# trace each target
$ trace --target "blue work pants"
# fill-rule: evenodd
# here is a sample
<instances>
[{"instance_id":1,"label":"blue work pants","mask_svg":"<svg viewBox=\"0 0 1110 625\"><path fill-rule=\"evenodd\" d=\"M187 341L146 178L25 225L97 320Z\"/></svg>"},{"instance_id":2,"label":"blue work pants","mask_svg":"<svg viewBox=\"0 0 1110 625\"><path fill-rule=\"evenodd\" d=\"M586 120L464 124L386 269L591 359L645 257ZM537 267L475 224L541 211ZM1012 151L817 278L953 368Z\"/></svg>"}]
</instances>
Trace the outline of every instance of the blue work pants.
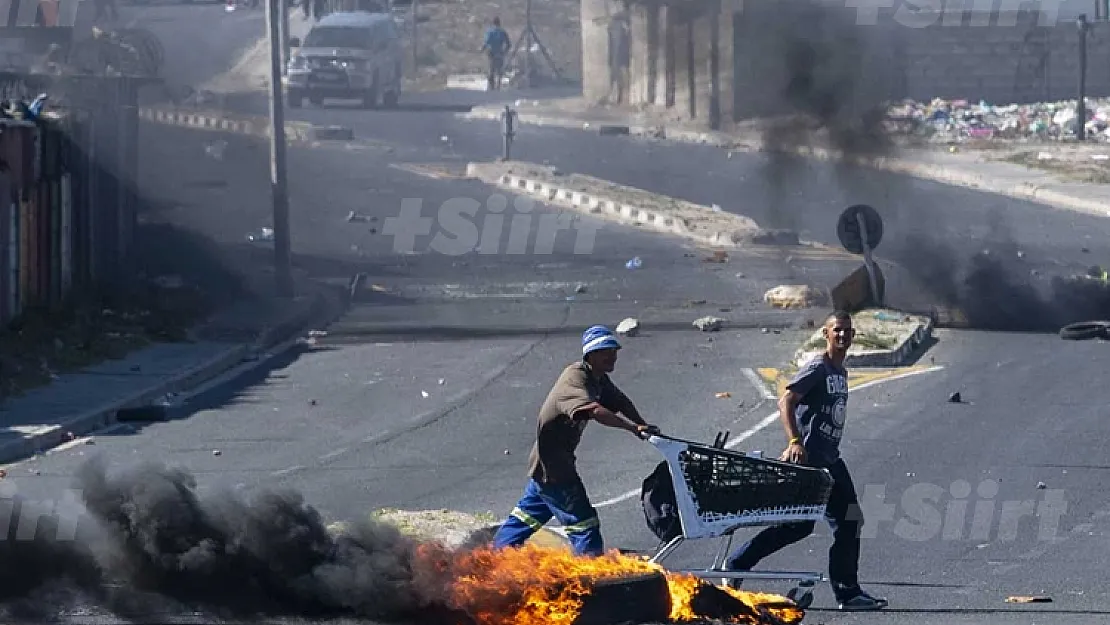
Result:
<instances>
[{"instance_id":1,"label":"blue work pants","mask_svg":"<svg viewBox=\"0 0 1110 625\"><path fill-rule=\"evenodd\" d=\"M521 498L495 536L493 542L494 548L513 547L521 545L554 517L562 524L576 554L596 556L603 554L603 544L597 512L590 502L586 490L580 481L563 484L542 484L530 479Z\"/></svg>"}]
</instances>

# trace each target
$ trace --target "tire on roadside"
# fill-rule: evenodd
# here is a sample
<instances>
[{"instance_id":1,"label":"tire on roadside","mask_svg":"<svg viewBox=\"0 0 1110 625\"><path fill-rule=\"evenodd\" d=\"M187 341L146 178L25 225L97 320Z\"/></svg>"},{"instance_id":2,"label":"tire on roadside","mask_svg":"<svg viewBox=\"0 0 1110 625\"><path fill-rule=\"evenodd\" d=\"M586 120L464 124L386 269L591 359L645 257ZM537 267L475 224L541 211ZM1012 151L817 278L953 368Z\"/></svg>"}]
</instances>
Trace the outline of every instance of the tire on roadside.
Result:
<instances>
[{"instance_id":1,"label":"tire on roadside","mask_svg":"<svg viewBox=\"0 0 1110 625\"><path fill-rule=\"evenodd\" d=\"M573 625L616 625L622 623L657 623L669 621L671 602L669 587L666 577L661 571L613 578L606 578L590 581L591 592L583 598L581 609Z\"/></svg>"},{"instance_id":2,"label":"tire on roadside","mask_svg":"<svg viewBox=\"0 0 1110 625\"><path fill-rule=\"evenodd\" d=\"M1098 338L1106 338L1110 337L1110 322L1102 321L1087 321L1083 322L1077 322L1063 326L1059 331L1060 337L1065 340L1088 340Z\"/></svg>"}]
</instances>

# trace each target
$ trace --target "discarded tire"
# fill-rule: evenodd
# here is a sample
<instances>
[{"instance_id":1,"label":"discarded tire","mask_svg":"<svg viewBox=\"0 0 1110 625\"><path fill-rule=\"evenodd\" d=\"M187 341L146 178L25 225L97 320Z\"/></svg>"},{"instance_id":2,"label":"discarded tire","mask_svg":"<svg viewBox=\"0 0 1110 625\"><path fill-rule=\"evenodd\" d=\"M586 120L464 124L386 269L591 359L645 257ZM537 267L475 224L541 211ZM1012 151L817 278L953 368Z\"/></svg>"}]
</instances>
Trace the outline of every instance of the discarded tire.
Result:
<instances>
[{"instance_id":1,"label":"discarded tire","mask_svg":"<svg viewBox=\"0 0 1110 625\"><path fill-rule=\"evenodd\" d=\"M1086 340L1098 338L1108 338L1110 335L1110 322L1102 321L1088 321L1074 323L1064 326L1059 330L1059 334L1062 339L1069 340Z\"/></svg>"},{"instance_id":2,"label":"discarded tire","mask_svg":"<svg viewBox=\"0 0 1110 625\"><path fill-rule=\"evenodd\" d=\"M583 599L582 608L572 625L614 625L620 623L653 623L665 622L669 619L671 608L670 592L666 577L660 572L656 572L624 577L591 581L592 592Z\"/></svg>"}]
</instances>

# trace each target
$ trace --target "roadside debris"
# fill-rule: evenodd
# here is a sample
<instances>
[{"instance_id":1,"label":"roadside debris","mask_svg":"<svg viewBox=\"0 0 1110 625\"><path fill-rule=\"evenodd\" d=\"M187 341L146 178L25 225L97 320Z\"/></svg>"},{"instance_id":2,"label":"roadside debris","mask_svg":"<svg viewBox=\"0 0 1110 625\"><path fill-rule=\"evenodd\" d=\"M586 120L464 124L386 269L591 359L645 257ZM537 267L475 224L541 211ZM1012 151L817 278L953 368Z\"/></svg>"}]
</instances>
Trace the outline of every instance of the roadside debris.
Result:
<instances>
[{"instance_id":1,"label":"roadside debris","mask_svg":"<svg viewBox=\"0 0 1110 625\"><path fill-rule=\"evenodd\" d=\"M711 256L703 258L703 262L710 263L718 263L720 264L727 263L729 259L729 256L727 252L722 250L715 250Z\"/></svg>"},{"instance_id":2,"label":"roadside debris","mask_svg":"<svg viewBox=\"0 0 1110 625\"><path fill-rule=\"evenodd\" d=\"M584 284L580 284L576 286L575 292L579 294L586 293L587 291L587 286Z\"/></svg>"},{"instance_id":3,"label":"roadside debris","mask_svg":"<svg viewBox=\"0 0 1110 625\"><path fill-rule=\"evenodd\" d=\"M1042 481L1039 481L1036 486L1037 491L1038 490L1045 490L1047 487L1046 483Z\"/></svg>"},{"instance_id":4,"label":"roadside debris","mask_svg":"<svg viewBox=\"0 0 1110 625\"><path fill-rule=\"evenodd\" d=\"M927 103L908 100L891 108L888 114L892 131L928 138L932 143L955 142L979 139L1047 140L1062 140L1075 137L1078 126L1074 100L1025 104L992 105L984 101L973 104L965 100L950 100L935 99ZM1085 127L1091 141L1110 142L1110 98L1088 98Z\"/></svg>"},{"instance_id":5,"label":"roadside debris","mask_svg":"<svg viewBox=\"0 0 1110 625\"><path fill-rule=\"evenodd\" d=\"M767 291L764 296L764 302L775 308L806 308L823 304L826 299L820 291L807 285L779 285Z\"/></svg>"},{"instance_id":6,"label":"roadside debris","mask_svg":"<svg viewBox=\"0 0 1110 625\"><path fill-rule=\"evenodd\" d=\"M372 221L372 219L360 214L353 210L347 214L346 221L349 223L363 223L367 222Z\"/></svg>"},{"instance_id":7,"label":"roadside debris","mask_svg":"<svg viewBox=\"0 0 1110 625\"><path fill-rule=\"evenodd\" d=\"M626 318L619 323L616 328L616 332L620 335L632 337L636 336L639 332L640 325L637 319L633 318Z\"/></svg>"},{"instance_id":8,"label":"roadside debris","mask_svg":"<svg viewBox=\"0 0 1110 625\"><path fill-rule=\"evenodd\" d=\"M222 455L222 452L220 450L216 449L212 451L212 455L214 456L218 456Z\"/></svg>"},{"instance_id":9,"label":"roadside debris","mask_svg":"<svg viewBox=\"0 0 1110 625\"><path fill-rule=\"evenodd\" d=\"M228 146L228 142L224 140L219 140L206 144L205 149L206 154L213 159L222 161L225 153Z\"/></svg>"},{"instance_id":10,"label":"roadside debris","mask_svg":"<svg viewBox=\"0 0 1110 625\"><path fill-rule=\"evenodd\" d=\"M707 316L695 320L692 325L704 332L712 332L720 330L724 321L723 319L711 316Z\"/></svg>"},{"instance_id":11,"label":"roadside debris","mask_svg":"<svg viewBox=\"0 0 1110 625\"><path fill-rule=\"evenodd\" d=\"M719 392L714 395L718 399L726 399L731 398L731 393L726 391L727 392Z\"/></svg>"},{"instance_id":12,"label":"roadside debris","mask_svg":"<svg viewBox=\"0 0 1110 625\"><path fill-rule=\"evenodd\" d=\"M955 392L949 395L948 402L951 403L963 403L961 394L959 392Z\"/></svg>"},{"instance_id":13,"label":"roadside debris","mask_svg":"<svg viewBox=\"0 0 1110 625\"><path fill-rule=\"evenodd\" d=\"M1008 596L1005 601L1008 603L1019 603L1023 604L1034 603L1049 603L1053 602L1053 598L1046 596Z\"/></svg>"},{"instance_id":14,"label":"roadside debris","mask_svg":"<svg viewBox=\"0 0 1110 625\"><path fill-rule=\"evenodd\" d=\"M639 269L642 265L642 261L639 257L635 257L628 261L625 266L629 269Z\"/></svg>"}]
</instances>

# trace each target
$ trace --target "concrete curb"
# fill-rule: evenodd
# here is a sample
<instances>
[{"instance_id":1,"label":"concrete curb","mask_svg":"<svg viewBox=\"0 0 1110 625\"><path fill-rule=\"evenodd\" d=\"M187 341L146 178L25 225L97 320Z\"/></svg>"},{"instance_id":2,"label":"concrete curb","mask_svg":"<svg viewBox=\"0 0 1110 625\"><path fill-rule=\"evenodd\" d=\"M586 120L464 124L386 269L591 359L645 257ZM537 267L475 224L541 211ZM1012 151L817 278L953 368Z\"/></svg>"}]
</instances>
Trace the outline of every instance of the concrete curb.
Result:
<instances>
[{"instance_id":1,"label":"concrete curb","mask_svg":"<svg viewBox=\"0 0 1110 625\"><path fill-rule=\"evenodd\" d=\"M516 192L523 192L547 202L620 223L641 225L661 233L676 235L709 245L734 247L747 243L767 242L774 237L789 238L791 233L774 233L761 229L752 219L671 198L666 198L682 208L695 213L703 212L719 221L735 223L735 227L720 229L700 226L689 219L676 216L665 211L650 209L602 193L585 191L532 176L512 172L513 163L472 163L467 164L467 176ZM529 168L545 169L537 164L516 163ZM590 177L578 175L581 179L595 180ZM595 179L610 186L621 186ZM794 234L791 243L799 244ZM628 188L644 194L643 190Z\"/></svg>"},{"instance_id":2,"label":"concrete curb","mask_svg":"<svg viewBox=\"0 0 1110 625\"><path fill-rule=\"evenodd\" d=\"M841 154L821 148L811 147L785 151L791 154L826 161L837 160L877 170L903 174L917 178L991 193L1021 200L1031 201L1081 213L1104 217L1110 216L1110 203L1078 197L1030 183L1010 184L994 182L989 178L962 169L898 158L862 158L844 159ZM745 143L724 133L675 129L657 125L611 124L600 122L585 122L571 118L535 114L517 111L518 122L536 125L579 129L620 127L627 128L629 134L754 152L771 152L763 146ZM470 112L457 114L458 118L474 120L500 120L501 111L477 107Z\"/></svg>"},{"instance_id":3,"label":"concrete curb","mask_svg":"<svg viewBox=\"0 0 1110 625\"><path fill-rule=\"evenodd\" d=\"M231 117L223 114L211 113L187 112L162 108L140 107L139 118L145 121L176 126L261 137L270 137L269 120L258 117ZM312 125L301 122L288 122L284 125L287 140L299 142L309 142L315 139L315 130Z\"/></svg>"},{"instance_id":4,"label":"concrete curb","mask_svg":"<svg viewBox=\"0 0 1110 625\"><path fill-rule=\"evenodd\" d=\"M326 313L329 302L323 290L313 292L311 303L261 333L258 339L252 343L235 345L200 364L121 400L116 400L72 417L17 440L0 445L0 464L9 464L46 451L68 441L69 435L80 436L106 427L116 422L117 413L122 410L151 404L168 394L181 393L196 388L244 363L254 360L259 352L272 348Z\"/></svg>"},{"instance_id":5,"label":"concrete curb","mask_svg":"<svg viewBox=\"0 0 1110 625\"><path fill-rule=\"evenodd\" d=\"M882 367L892 368L906 365L923 343L931 337L936 321L930 317L925 321L914 324L912 330L904 335L897 346L888 350L872 350L860 353L849 353L844 362L845 367L875 368ZM792 364L800 369L809 359L822 352L820 350L803 351L800 347L795 353Z\"/></svg>"}]
</instances>

